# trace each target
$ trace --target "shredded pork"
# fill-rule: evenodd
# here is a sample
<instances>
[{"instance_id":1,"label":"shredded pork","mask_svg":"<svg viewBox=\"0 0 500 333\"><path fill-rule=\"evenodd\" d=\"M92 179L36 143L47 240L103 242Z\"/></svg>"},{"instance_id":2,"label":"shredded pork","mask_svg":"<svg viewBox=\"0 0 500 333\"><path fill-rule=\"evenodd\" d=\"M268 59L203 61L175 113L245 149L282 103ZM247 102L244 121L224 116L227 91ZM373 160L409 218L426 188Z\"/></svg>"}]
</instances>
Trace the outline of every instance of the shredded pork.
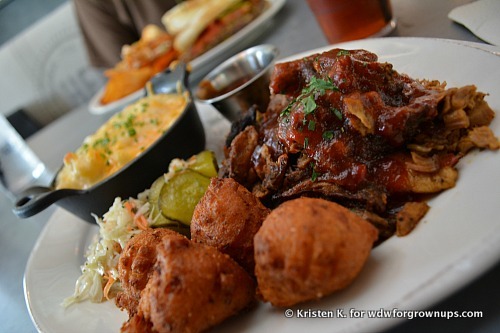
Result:
<instances>
[{"instance_id":1,"label":"shredded pork","mask_svg":"<svg viewBox=\"0 0 500 333\"><path fill-rule=\"evenodd\" d=\"M363 50L350 50L334 49L323 53L276 65L270 86L271 96L267 110L259 110L255 121L247 126L227 144L221 175L234 178L250 190L269 207L275 207L283 202L300 196L319 197L338 202L366 217L380 229L382 235L405 234L425 215L421 195L433 194L454 187L458 179L457 162L473 148L497 150L500 146L499 141L488 126L495 115L485 100L486 94L478 91L474 85L447 89L446 83L433 80L418 80L397 72L390 63L378 63L376 54ZM404 222L397 222L402 215ZM419 207L415 211L407 207Z\"/></svg>"}]
</instances>

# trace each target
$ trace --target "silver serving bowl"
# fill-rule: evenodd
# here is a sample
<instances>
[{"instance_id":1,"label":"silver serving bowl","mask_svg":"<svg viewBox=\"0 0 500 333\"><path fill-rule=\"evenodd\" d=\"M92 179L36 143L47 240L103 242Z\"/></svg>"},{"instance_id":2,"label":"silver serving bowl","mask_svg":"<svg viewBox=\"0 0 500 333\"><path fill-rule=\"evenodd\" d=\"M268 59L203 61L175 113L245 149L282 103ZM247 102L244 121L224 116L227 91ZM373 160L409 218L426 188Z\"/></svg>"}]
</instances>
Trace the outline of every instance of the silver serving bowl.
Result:
<instances>
[{"instance_id":1,"label":"silver serving bowl","mask_svg":"<svg viewBox=\"0 0 500 333\"><path fill-rule=\"evenodd\" d=\"M265 111L269 102L269 87L270 79L278 53L278 49L272 45L259 45L248 49L237 54L222 63L207 74L200 82L193 93L196 99L200 102L213 105L224 117L231 121L238 120L250 107L255 106L261 111Z\"/></svg>"}]
</instances>

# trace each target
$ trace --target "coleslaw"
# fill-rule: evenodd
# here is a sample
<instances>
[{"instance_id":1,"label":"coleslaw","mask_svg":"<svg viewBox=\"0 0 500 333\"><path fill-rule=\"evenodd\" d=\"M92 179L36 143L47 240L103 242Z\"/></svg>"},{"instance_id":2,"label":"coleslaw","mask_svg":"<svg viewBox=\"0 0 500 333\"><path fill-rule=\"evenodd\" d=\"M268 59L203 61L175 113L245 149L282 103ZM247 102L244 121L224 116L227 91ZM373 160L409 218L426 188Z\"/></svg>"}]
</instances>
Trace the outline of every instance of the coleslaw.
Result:
<instances>
[{"instance_id":1,"label":"coleslaw","mask_svg":"<svg viewBox=\"0 0 500 333\"><path fill-rule=\"evenodd\" d=\"M123 200L119 197L115 198L114 202L107 212L101 217L93 215L99 227L99 232L85 253L86 261L81 267L81 276L77 279L73 295L63 300L62 304L63 308L86 300L96 303L113 298L121 288L119 279L118 264L121 251L132 237L142 231L155 225L158 216L148 200L151 188L138 194L137 198L130 198ZM194 163L194 159L187 160L175 159L170 162L168 172L162 176L168 180L175 172L187 168Z\"/></svg>"}]
</instances>

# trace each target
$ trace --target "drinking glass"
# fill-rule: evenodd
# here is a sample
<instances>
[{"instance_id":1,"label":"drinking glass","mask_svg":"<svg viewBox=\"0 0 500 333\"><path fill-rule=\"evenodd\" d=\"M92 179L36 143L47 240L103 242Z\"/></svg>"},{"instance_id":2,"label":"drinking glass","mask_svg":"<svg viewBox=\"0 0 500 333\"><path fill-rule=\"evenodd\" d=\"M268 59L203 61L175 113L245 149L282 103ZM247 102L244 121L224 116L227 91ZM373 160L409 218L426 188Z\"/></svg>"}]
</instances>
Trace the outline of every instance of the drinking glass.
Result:
<instances>
[{"instance_id":1,"label":"drinking glass","mask_svg":"<svg viewBox=\"0 0 500 333\"><path fill-rule=\"evenodd\" d=\"M334 43L370 37L378 37L388 35L396 26L396 22L392 14L392 10L390 0L308 0L308 5L315 16L323 32L329 43Z\"/></svg>"}]
</instances>

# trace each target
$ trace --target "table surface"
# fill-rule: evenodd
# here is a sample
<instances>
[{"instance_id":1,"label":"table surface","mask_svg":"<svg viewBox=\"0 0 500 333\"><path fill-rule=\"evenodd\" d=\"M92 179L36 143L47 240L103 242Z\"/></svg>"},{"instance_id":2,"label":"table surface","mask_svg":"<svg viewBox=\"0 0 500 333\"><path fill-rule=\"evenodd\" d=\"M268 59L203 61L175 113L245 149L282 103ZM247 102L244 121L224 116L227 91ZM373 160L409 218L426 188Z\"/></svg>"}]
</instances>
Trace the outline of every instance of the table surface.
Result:
<instances>
[{"instance_id":1,"label":"table surface","mask_svg":"<svg viewBox=\"0 0 500 333\"><path fill-rule=\"evenodd\" d=\"M11 211L11 203L0 192L0 332L36 332L25 304L23 289L23 274L31 251L41 231L56 208L52 207L34 217L22 220L18 219ZM431 308L435 310L483 310L484 317L480 319L415 319L406 321L388 331L392 333L401 332L500 332L500 289L497 284L500 279L500 263L464 288ZM394 14L398 23L397 27L390 36L411 37L433 37L482 42L465 28L448 19L447 14L453 8L473 1L467 0L392 0ZM282 58L298 53L328 45L304 0L287 0L283 8L272 21L270 28L264 35L255 40L253 44L270 43L279 47ZM106 120L107 115L101 116L91 115L84 105L52 123L30 138L27 142L52 172L57 170L65 153L73 150L80 145L84 137L91 133Z\"/></svg>"}]
</instances>

